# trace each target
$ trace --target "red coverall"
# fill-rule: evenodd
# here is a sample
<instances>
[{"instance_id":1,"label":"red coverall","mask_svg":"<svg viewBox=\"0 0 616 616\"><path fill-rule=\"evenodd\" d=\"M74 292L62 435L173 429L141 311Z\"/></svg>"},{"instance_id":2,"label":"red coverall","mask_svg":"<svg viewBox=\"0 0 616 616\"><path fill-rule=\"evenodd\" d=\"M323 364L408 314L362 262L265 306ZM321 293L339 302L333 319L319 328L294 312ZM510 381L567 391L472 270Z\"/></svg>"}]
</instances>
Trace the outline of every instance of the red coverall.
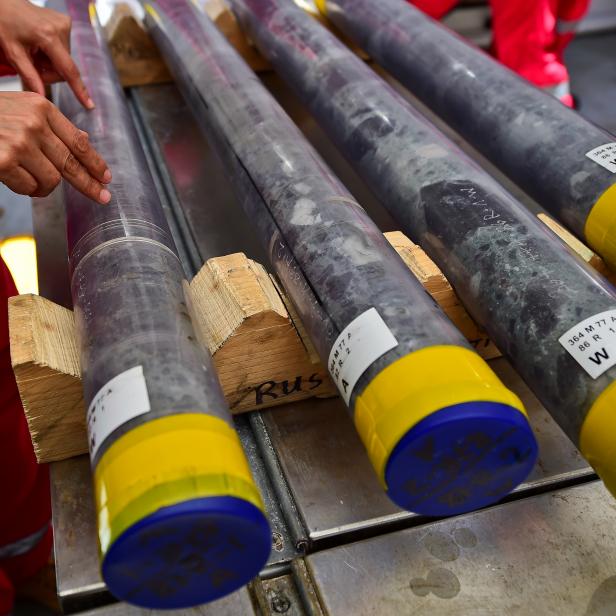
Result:
<instances>
[{"instance_id":1,"label":"red coverall","mask_svg":"<svg viewBox=\"0 0 616 616\"><path fill-rule=\"evenodd\" d=\"M8 321L8 298L18 293L7 267L0 257L0 616L11 613L14 596L14 586L32 576L48 562L52 545L51 514L48 469L46 465L37 464L10 360ZM11 74L5 67L0 66L0 75Z\"/></svg>"},{"instance_id":2,"label":"red coverall","mask_svg":"<svg viewBox=\"0 0 616 616\"><path fill-rule=\"evenodd\" d=\"M573 38L577 24L586 13L591 0L490 0L493 25L493 54L501 62L536 85L551 92L565 104L572 107L573 101L569 89L569 76L563 60L563 54L566 47ZM416 6L434 18L440 19L457 4L459 0L409 0Z\"/></svg>"}]
</instances>

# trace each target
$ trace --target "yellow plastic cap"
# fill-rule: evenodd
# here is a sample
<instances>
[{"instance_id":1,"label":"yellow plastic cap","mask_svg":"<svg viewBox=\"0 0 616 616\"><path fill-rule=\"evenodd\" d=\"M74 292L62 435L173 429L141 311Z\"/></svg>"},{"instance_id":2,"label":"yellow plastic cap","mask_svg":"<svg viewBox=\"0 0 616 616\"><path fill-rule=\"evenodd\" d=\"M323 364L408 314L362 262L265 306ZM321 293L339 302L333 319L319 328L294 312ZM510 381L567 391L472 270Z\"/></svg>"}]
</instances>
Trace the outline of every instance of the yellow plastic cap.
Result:
<instances>
[{"instance_id":1,"label":"yellow plastic cap","mask_svg":"<svg viewBox=\"0 0 616 616\"><path fill-rule=\"evenodd\" d=\"M204 414L184 414L155 419L132 430L118 439L103 455L95 471L95 486L102 557L101 571L108 588L117 598L153 610L183 608L215 600L238 589L257 575L267 561L272 545L271 531L237 435L222 419Z\"/></svg>"},{"instance_id":2,"label":"yellow plastic cap","mask_svg":"<svg viewBox=\"0 0 616 616\"><path fill-rule=\"evenodd\" d=\"M193 499L215 496L233 496L246 500L263 511L263 503L254 483L245 455L236 432L221 419L210 415L192 413L162 417L141 425L122 436L102 455L94 474L94 482L100 546L103 555L122 532L159 509Z\"/></svg>"},{"instance_id":3,"label":"yellow plastic cap","mask_svg":"<svg viewBox=\"0 0 616 616\"><path fill-rule=\"evenodd\" d=\"M590 247L594 250L603 258L610 269L616 271L616 184L614 184L603 193L591 210L586 221L584 232L587 241Z\"/></svg>"},{"instance_id":4,"label":"yellow plastic cap","mask_svg":"<svg viewBox=\"0 0 616 616\"><path fill-rule=\"evenodd\" d=\"M483 359L469 349L455 346L434 346L414 352L396 361L381 371L357 398L355 408L355 424L377 474L388 495L399 507L425 515L438 516L458 514L488 505L505 496L527 477L536 462L538 447L519 398L505 387Z\"/></svg>"},{"instance_id":5,"label":"yellow plastic cap","mask_svg":"<svg viewBox=\"0 0 616 616\"><path fill-rule=\"evenodd\" d=\"M599 396L592 405L585 419L580 432L580 450L585 459L590 463L604 483L610 493L616 497L616 382L612 382Z\"/></svg>"},{"instance_id":6,"label":"yellow plastic cap","mask_svg":"<svg viewBox=\"0 0 616 616\"><path fill-rule=\"evenodd\" d=\"M506 404L525 414L525 410L519 398L504 385L483 359L474 352L462 347L452 346L433 346L412 353L399 359L381 371L357 398L354 415L355 425L381 482L384 486L384 474L387 460L396 445L408 430L429 415L444 408L467 402L482 401Z\"/></svg>"}]
</instances>

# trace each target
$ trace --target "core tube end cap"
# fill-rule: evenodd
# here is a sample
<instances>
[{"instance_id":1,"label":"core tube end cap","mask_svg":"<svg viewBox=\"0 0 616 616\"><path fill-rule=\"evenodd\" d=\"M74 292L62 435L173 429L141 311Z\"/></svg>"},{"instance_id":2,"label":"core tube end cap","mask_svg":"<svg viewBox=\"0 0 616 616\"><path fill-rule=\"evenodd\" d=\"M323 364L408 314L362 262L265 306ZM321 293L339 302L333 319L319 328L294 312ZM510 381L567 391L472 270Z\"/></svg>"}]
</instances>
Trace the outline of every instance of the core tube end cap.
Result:
<instances>
[{"instance_id":1,"label":"core tube end cap","mask_svg":"<svg viewBox=\"0 0 616 616\"><path fill-rule=\"evenodd\" d=\"M502 383L496 374L478 354L465 347L453 345L434 345L407 354L382 369L355 399L354 421L379 480L394 502L406 509L429 515L448 515L470 510L497 500L516 486L531 470L537 455L537 446L520 399ZM463 487L469 492L465 497L460 496Z\"/></svg>"},{"instance_id":2,"label":"core tube end cap","mask_svg":"<svg viewBox=\"0 0 616 616\"><path fill-rule=\"evenodd\" d=\"M109 589L117 598L142 607L153 609L187 608L215 600L237 590L259 574L269 555L272 541L269 525L262 511L252 504L240 498L225 496L214 496L190 500L160 509L127 529L110 546L102 561L102 575Z\"/></svg>"},{"instance_id":3,"label":"core tube end cap","mask_svg":"<svg viewBox=\"0 0 616 616\"><path fill-rule=\"evenodd\" d=\"M585 419L580 432L580 450L585 459L589 462L601 479L610 493L616 498L616 440L614 436L616 432L616 381L610 384L598 397L593 404Z\"/></svg>"},{"instance_id":4,"label":"core tube end cap","mask_svg":"<svg viewBox=\"0 0 616 616\"><path fill-rule=\"evenodd\" d=\"M586 220L584 234L588 245L602 257L610 269L616 271L616 184L613 184L601 195L591 210Z\"/></svg>"},{"instance_id":5,"label":"core tube end cap","mask_svg":"<svg viewBox=\"0 0 616 616\"><path fill-rule=\"evenodd\" d=\"M421 514L431 516L445 516L463 513L489 505L503 498L525 479L534 467L538 452L537 444L527 419L519 410L505 404L486 402L468 402L441 409L424 418L403 436L388 459L385 475L388 496L400 507Z\"/></svg>"}]
</instances>

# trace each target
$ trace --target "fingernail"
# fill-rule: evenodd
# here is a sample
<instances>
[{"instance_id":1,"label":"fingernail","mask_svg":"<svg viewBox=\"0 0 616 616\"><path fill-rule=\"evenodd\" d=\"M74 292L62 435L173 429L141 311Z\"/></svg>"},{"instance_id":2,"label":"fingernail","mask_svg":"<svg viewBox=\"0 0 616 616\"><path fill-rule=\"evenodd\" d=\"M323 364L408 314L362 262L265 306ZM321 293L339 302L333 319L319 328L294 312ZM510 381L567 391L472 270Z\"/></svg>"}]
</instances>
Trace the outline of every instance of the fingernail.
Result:
<instances>
[{"instance_id":1,"label":"fingernail","mask_svg":"<svg viewBox=\"0 0 616 616\"><path fill-rule=\"evenodd\" d=\"M103 182L106 183L110 183L112 179L112 175L109 169L106 169L103 176Z\"/></svg>"},{"instance_id":2,"label":"fingernail","mask_svg":"<svg viewBox=\"0 0 616 616\"><path fill-rule=\"evenodd\" d=\"M106 189L102 189L104 190L101 190L99 196L99 201L103 204L108 204L111 198L111 193Z\"/></svg>"},{"instance_id":3,"label":"fingernail","mask_svg":"<svg viewBox=\"0 0 616 616\"><path fill-rule=\"evenodd\" d=\"M87 99L86 105L88 109L94 109L95 107L94 101L90 98Z\"/></svg>"}]
</instances>

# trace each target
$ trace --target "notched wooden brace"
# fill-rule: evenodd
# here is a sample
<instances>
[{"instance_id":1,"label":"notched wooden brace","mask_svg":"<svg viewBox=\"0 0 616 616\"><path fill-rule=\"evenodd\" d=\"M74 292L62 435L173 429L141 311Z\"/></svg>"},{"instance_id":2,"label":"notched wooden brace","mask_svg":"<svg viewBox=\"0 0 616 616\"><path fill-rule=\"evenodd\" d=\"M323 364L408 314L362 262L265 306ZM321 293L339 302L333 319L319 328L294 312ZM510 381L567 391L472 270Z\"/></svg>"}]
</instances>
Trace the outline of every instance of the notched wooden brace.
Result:
<instances>
[{"instance_id":1,"label":"notched wooden brace","mask_svg":"<svg viewBox=\"0 0 616 616\"><path fill-rule=\"evenodd\" d=\"M239 253L209 260L188 286L197 332L201 341L211 351L223 389L232 412L237 413L264 408L311 397L336 395L336 390L306 335L291 303L261 265ZM40 462L59 460L86 452L85 411L80 378L80 368L72 312L39 296L23 295L9 299L9 320L12 363L36 455ZM432 261L402 234L394 231L386 236L419 280L485 357L496 357L499 352L472 320L460 304L452 288Z\"/></svg>"},{"instance_id":2,"label":"notched wooden brace","mask_svg":"<svg viewBox=\"0 0 616 616\"><path fill-rule=\"evenodd\" d=\"M114 5L113 13L104 28L111 55L117 71L120 82L124 87L137 86L170 82L172 78L166 65L149 35L134 16L131 8L125 4Z\"/></svg>"}]
</instances>

